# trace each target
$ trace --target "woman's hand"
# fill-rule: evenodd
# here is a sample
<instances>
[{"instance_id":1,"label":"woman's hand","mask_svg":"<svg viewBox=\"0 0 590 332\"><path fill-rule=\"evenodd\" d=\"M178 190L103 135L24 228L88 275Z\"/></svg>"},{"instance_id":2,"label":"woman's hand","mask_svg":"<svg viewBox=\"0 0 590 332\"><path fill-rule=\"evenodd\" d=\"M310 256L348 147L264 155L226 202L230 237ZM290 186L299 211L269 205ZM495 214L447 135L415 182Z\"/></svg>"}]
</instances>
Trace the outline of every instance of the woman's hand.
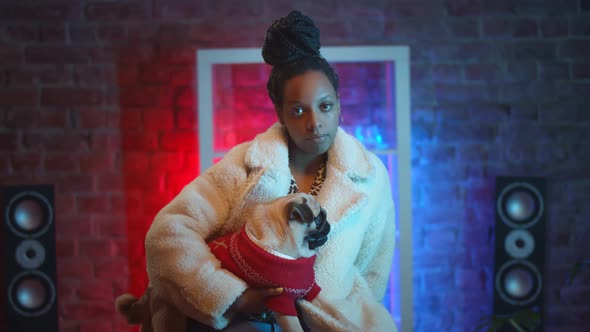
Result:
<instances>
[{"instance_id":1,"label":"woman's hand","mask_svg":"<svg viewBox=\"0 0 590 332\"><path fill-rule=\"evenodd\" d=\"M247 288L241 296L236 299L236 300L229 309L228 312L231 316L236 313L257 313L259 314L264 312L266 308L265 305L265 299L269 296L276 296L281 294L283 290L282 288Z\"/></svg>"}]
</instances>

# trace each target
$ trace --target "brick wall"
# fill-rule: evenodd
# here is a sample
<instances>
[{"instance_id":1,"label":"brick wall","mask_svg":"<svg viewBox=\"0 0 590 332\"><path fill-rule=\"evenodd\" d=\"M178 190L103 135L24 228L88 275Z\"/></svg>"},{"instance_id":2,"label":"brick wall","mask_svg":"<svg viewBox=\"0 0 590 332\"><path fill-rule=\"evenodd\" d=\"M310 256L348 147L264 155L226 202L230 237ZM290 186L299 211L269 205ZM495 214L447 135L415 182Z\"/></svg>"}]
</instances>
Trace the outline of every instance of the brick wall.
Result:
<instances>
[{"instance_id":1,"label":"brick wall","mask_svg":"<svg viewBox=\"0 0 590 332\"><path fill-rule=\"evenodd\" d=\"M590 90L590 0L541 1L425 0L413 1L374 1L298 1L297 8L312 16L321 28L323 45L400 44L411 46L415 275L416 331L470 331L478 317L491 311L493 251L487 233L493 221L493 180L495 175L536 175L548 177L549 205L546 310L548 331L587 331L590 311L588 283L578 282L565 301L556 295L568 267L579 257L589 257L590 224L590 113L586 106ZM295 8L292 1L89 1L1 2L0 8L0 184L54 183L56 187L60 331L129 331L113 311L113 297L127 289L140 293L145 285L142 239L153 216L198 171L194 88L195 54L196 48L261 46L265 30L274 19Z\"/></svg>"}]
</instances>

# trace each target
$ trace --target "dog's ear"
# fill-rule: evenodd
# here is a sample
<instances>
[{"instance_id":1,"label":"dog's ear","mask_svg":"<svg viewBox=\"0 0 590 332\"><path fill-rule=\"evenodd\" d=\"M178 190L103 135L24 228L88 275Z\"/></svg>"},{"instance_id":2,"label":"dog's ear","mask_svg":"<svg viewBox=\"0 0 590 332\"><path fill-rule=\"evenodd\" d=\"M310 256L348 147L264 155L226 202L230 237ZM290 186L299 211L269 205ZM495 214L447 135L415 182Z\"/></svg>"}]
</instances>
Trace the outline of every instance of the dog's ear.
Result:
<instances>
[{"instance_id":1,"label":"dog's ear","mask_svg":"<svg viewBox=\"0 0 590 332\"><path fill-rule=\"evenodd\" d=\"M288 210L288 216L289 220L299 220L305 223L311 223L314 219L313 212L307 203L306 199L304 198L302 203L300 202L294 202L290 203Z\"/></svg>"}]
</instances>

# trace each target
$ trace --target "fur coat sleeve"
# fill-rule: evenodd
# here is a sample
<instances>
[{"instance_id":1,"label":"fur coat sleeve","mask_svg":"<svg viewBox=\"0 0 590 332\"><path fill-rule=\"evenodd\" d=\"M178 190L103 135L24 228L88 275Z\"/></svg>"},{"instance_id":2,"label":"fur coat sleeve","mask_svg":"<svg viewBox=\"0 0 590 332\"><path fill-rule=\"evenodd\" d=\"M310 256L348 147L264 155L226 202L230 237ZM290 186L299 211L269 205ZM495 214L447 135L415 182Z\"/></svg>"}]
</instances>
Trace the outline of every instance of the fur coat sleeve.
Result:
<instances>
[{"instance_id":1,"label":"fur coat sleeve","mask_svg":"<svg viewBox=\"0 0 590 332\"><path fill-rule=\"evenodd\" d=\"M231 205L235 205L235 189L243 186L247 178L244 168L236 166L242 164L235 161L243 158L243 146L238 146L221 161L215 165L211 169L188 184L181 193L159 212L149 230L145 240L148 274L151 286L159 289L165 300L174 305L187 316L219 329L227 325L228 321L224 314L237 297L246 289L246 284L228 271L220 267L220 263L210 252L205 241L223 233L228 226L227 221Z\"/></svg>"}]
</instances>

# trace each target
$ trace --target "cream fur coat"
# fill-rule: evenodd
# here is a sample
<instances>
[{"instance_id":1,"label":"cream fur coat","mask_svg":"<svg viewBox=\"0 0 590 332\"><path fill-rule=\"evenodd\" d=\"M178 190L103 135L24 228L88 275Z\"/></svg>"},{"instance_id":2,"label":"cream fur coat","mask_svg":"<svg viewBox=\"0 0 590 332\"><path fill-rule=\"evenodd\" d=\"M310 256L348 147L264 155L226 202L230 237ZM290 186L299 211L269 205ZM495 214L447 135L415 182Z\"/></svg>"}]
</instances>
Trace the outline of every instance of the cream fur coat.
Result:
<instances>
[{"instance_id":1,"label":"cream fur coat","mask_svg":"<svg viewBox=\"0 0 590 332\"><path fill-rule=\"evenodd\" d=\"M251 204L273 199L288 194L291 176L288 164L288 152L286 130L277 122L253 140L236 146L224 158L186 186L181 193L158 213L146 237L147 267L151 286L160 290L161 294L184 314L219 329L226 327L229 321L223 314L247 287L245 283L226 270L220 268L220 263L210 252L205 242L229 232L237 231L244 221L239 216ZM323 288L318 301L300 302L306 323L315 331L348 331L352 330L392 332L397 331L393 320L381 303L384 296L392 261L394 245L394 209L387 170L379 159L367 150L353 137L339 129L336 138L328 153L325 181L317 198L325 210L332 227L327 243L320 248L315 266L317 283Z\"/></svg>"}]
</instances>

